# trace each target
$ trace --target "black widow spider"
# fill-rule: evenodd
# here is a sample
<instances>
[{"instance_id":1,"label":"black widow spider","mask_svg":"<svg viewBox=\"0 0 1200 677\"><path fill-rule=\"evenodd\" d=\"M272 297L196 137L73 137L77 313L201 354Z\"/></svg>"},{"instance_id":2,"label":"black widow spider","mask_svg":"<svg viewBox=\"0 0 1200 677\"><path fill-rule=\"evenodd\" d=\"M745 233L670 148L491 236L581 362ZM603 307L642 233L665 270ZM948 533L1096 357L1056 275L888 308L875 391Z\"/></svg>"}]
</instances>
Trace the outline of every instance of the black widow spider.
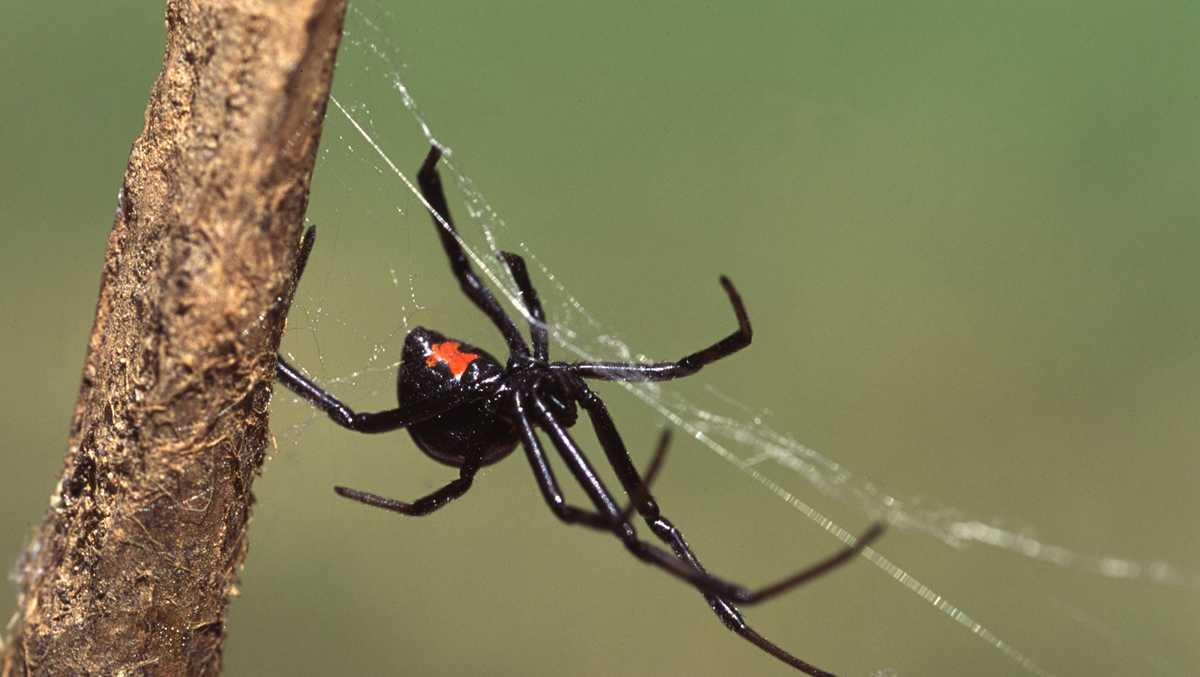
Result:
<instances>
[{"instance_id":1,"label":"black widow spider","mask_svg":"<svg viewBox=\"0 0 1200 677\"><path fill-rule=\"evenodd\" d=\"M670 435L664 432L645 478L639 475L603 402L585 383L585 379L616 381L658 381L684 377L751 344L752 328L739 294L726 276L719 278L738 320L738 330L710 346L674 362L652 363L585 362L550 362L544 312L521 257L505 251L499 255L514 279L529 317L532 347L526 344L517 326L472 269L456 234L436 166L442 151L434 145L419 171L418 182L453 272L464 294L490 319L504 337L510 354L505 366L482 349L419 326L406 335L398 377L399 408L373 413L355 412L279 356L276 375L282 384L326 413L338 425L361 433L381 433L406 428L421 451L438 461L460 469L459 477L431 494L409 503L339 486L334 491L344 497L411 516L425 516L466 493L480 467L497 462L522 445L546 503L561 521L614 533L634 556L688 583L701 592L720 620L731 630L778 659L809 675L830 675L773 644L746 624L734 603L753 604L770 599L845 564L882 533L882 524L875 524L848 547L772 585L754 591L705 571L678 529L662 515L648 488L665 454ZM622 510L568 430L577 420L577 404L586 412L607 458L631 503ZM593 504L594 511L567 504L535 429L542 430ZM672 553L640 539L630 521L634 509ZM305 232L291 289L298 283L315 240L315 227Z\"/></svg>"}]
</instances>

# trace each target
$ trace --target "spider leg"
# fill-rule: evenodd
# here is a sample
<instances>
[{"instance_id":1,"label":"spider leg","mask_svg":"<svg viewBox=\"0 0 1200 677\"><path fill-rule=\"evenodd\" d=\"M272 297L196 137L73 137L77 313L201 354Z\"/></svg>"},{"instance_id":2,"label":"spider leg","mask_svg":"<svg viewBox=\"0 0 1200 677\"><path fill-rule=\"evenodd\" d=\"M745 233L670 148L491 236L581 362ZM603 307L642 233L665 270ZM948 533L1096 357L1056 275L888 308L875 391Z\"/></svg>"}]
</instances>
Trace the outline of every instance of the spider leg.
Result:
<instances>
[{"instance_id":1,"label":"spider leg","mask_svg":"<svg viewBox=\"0 0 1200 677\"><path fill-rule=\"evenodd\" d=\"M642 476L642 483L647 491L657 477L665 458L671 439L670 429L664 428L660 435L659 440L651 460ZM637 509L637 502L631 497L621 513L621 521L628 521Z\"/></svg>"},{"instance_id":2,"label":"spider leg","mask_svg":"<svg viewBox=\"0 0 1200 677\"><path fill-rule=\"evenodd\" d=\"M728 628L770 655L806 674L816 677L837 677L832 673L828 672L798 658L762 636L742 620L735 607L721 602L733 610L737 617L736 622L732 623L722 618ZM723 615L718 610L718 616Z\"/></svg>"},{"instance_id":3,"label":"spider leg","mask_svg":"<svg viewBox=\"0 0 1200 677\"><path fill-rule=\"evenodd\" d=\"M410 516L425 516L437 510L466 493L472 485L478 466L472 464L463 466L460 470L460 477L431 493L410 503L384 497L371 493L335 485L334 490L340 496L372 506L389 510Z\"/></svg>"},{"instance_id":4,"label":"spider leg","mask_svg":"<svg viewBox=\"0 0 1200 677\"><path fill-rule=\"evenodd\" d=\"M688 563L712 582L739 588L707 573L679 530L661 515L646 485L636 486L640 479L635 471L629 472L632 467L622 441L602 401L579 383L591 397L579 401L592 420L598 437L620 479L633 478L634 487L626 486L634 503L643 513L644 519L658 538L668 544L679 558ZM731 596L718 594L701 580L691 582L703 593L710 607L726 627L764 651L781 661L807 674L818 677L832 675L798 658L766 639L746 623L737 607L725 597ZM738 601L753 603L767 599L829 571L855 555L882 532L881 525L876 524L851 547L845 549L790 578L757 592L732 596ZM667 440L664 436L655 460L662 456Z\"/></svg>"},{"instance_id":5,"label":"spider leg","mask_svg":"<svg viewBox=\"0 0 1200 677\"><path fill-rule=\"evenodd\" d=\"M314 245L316 234L316 225L311 225L303 234L289 286L285 293L284 302L284 307L290 307Z\"/></svg>"},{"instance_id":6,"label":"spider leg","mask_svg":"<svg viewBox=\"0 0 1200 677\"><path fill-rule=\"evenodd\" d=\"M530 331L532 338L533 355L536 360L545 361L549 359L548 335L544 311L541 304L537 293L530 280L524 260L518 255L508 252L500 252L499 256L508 268L518 286L524 304L531 317L530 326Z\"/></svg>"},{"instance_id":7,"label":"spider leg","mask_svg":"<svg viewBox=\"0 0 1200 677\"><path fill-rule=\"evenodd\" d=\"M832 677L832 675L788 653L753 630L745 621L737 607L718 597L711 595L705 595L706 601L721 621L728 628L780 660L810 675ZM662 467L671 438L670 429L664 429L660 435L659 441L653 456L641 479L648 490ZM706 571L678 530L674 530L671 539L666 542L678 556L702 571ZM622 513L622 521L628 521L636 509L637 503L632 498Z\"/></svg>"},{"instance_id":8,"label":"spider leg","mask_svg":"<svg viewBox=\"0 0 1200 677\"><path fill-rule=\"evenodd\" d=\"M476 385L454 392L448 397L421 401L384 411L363 413L356 412L314 382L283 358L277 356L276 377L278 381L298 396L325 412L333 422L345 428L362 433L382 433L404 428L439 415L464 403L484 398L495 390L494 381L483 381Z\"/></svg>"},{"instance_id":9,"label":"spider leg","mask_svg":"<svg viewBox=\"0 0 1200 677\"><path fill-rule=\"evenodd\" d=\"M548 459L534 431L520 393L515 394L516 419L523 448L545 501L557 518L568 524L576 524L610 532L614 525L614 521L604 515L567 504Z\"/></svg>"},{"instance_id":10,"label":"spider leg","mask_svg":"<svg viewBox=\"0 0 1200 677\"><path fill-rule=\"evenodd\" d=\"M770 655L807 674L817 677L829 677L830 673L821 670L785 651L759 634L747 625L736 607L715 589L728 586L705 572L686 544L679 532L671 527L672 545L679 553L678 558L665 551L638 539L634 528L626 521L617 522L621 515L616 512L615 502L575 442L541 402L534 397L532 403L539 421L551 437L560 454L613 532L620 538L630 552L644 562L652 564L690 583L704 594L710 606L725 626ZM527 449L540 450L528 419L529 413L519 408L516 414ZM547 472L538 476L548 503L559 513L556 505L561 504L561 493L555 484L547 488L546 475L552 483L553 477L543 459ZM642 496L649 497L643 487ZM660 449L665 447L665 443L660 443Z\"/></svg>"},{"instance_id":11,"label":"spider leg","mask_svg":"<svg viewBox=\"0 0 1200 677\"><path fill-rule=\"evenodd\" d=\"M698 567L699 563L676 527L664 517L634 467L622 440L602 400L581 381L577 381L575 396L588 415L603 449L618 478L637 506L638 511L651 529L661 540L671 544L679 556ZM875 523L856 539L854 543L784 579L756 590L752 590L709 574L697 584L701 591L743 604L754 604L770 599L826 573L849 561L883 533L883 523Z\"/></svg>"},{"instance_id":12,"label":"spider leg","mask_svg":"<svg viewBox=\"0 0 1200 677\"><path fill-rule=\"evenodd\" d=\"M528 355L528 350L516 325L505 313L499 303L482 281L474 272L458 238L457 232L449 211L444 191L436 166L442 154L441 148L433 144L418 173L418 183L422 195L433 211L431 216L449 261L452 272L458 280L462 291L493 323L504 337L511 353L518 355Z\"/></svg>"},{"instance_id":13,"label":"spider leg","mask_svg":"<svg viewBox=\"0 0 1200 677\"><path fill-rule=\"evenodd\" d=\"M738 608L732 603L713 594L704 594L705 600L718 618L727 628L779 660L813 677L836 677L831 674L793 655L764 637L747 624ZM677 555L702 572L706 571L688 545L680 532L676 529L671 529L666 542ZM656 533L662 540L665 534Z\"/></svg>"},{"instance_id":14,"label":"spider leg","mask_svg":"<svg viewBox=\"0 0 1200 677\"><path fill-rule=\"evenodd\" d=\"M638 539L632 525L625 521L618 523L610 523L610 528L636 557L644 562L652 564L690 583L703 593L711 608L725 626L762 650L794 668L815 677L831 677L831 673L826 672L794 656L760 635L744 621L738 609L720 593L737 588L708 574L701 566L678 531L671 527L669 533L671 546L678 552L678 558L665 551ZM615 503L589 463L567 432L553 418L545 407L535 399L534 404L541 422L550 435L561 455L600 512L611 518ZM667 534L656 532L661 539ZM642 495L648 498L648 493L643 490Z\"/></svg>"},{"instance_id":15,"label":"spider leg","mask_svg":"<svg viewBox=\"0 0 1200 677\"><path fill-rule=\"evenodd\" d=\"M659 567L693 585L702 592L716 594L722 597L729 597L736 593L738 588L697 569L663 549L639 539L632 524L620 520L621 513L612 495L604 485L593 467L575 442L544 405L536 397L532 402L538 421L549 435L560 455L600 514L604 517L610 529L638 559Z\"/></svg>"},{"instance_id":16,"label":"spider leg","mask_svg":"<svg viewBox=\"0 0 1200 677\"><path fill-rule=\"evenodd\" d=\"M518 427L523 447L543 496L547 504L559 519L568 524L575 524L605 531L612 531L613 523L603 515L567 504L548 459L534 431L518 394ZM653 482L662 464L670 438L669 430L663 430L657 448L642 481L648 486ZM627 522L629 516L634 513L636 507L631 500L621 512L620 521Z\"/></svg>"},{"instance_id":17,"label":"spider leg","mask_svg":"<svg viewBox=\"0 0 1200 677\"><path fill-rule=\"evenodd\" d=\"M706 365L737 352L751 343L752 329L746 310L739 294L730 279L721 275L720 282L728 296L738 320L739 328L728 336L704 349L688 355L675 362L647 363L600 362L581 362L563 366L582 377L613 381L659 381L684 377L695 373Z\"/></svg>"}]
</instances>

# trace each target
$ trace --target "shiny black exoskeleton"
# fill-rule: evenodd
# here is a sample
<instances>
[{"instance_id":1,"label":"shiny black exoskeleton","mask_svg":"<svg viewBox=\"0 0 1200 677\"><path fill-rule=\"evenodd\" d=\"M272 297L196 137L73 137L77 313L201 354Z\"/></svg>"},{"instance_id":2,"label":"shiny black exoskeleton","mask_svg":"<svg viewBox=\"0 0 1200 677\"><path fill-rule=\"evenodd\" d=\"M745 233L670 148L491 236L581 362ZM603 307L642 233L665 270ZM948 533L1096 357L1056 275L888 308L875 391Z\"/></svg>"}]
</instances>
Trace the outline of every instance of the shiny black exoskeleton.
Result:
<instances>
[{"instance_id":1,"label":"shiny black exoskeleton","mask_svg":"<svg viewBox=\"0 0 1200 677\"><path fill-rule=\"evenodd\" d=\"M495 358L481 349L446 337L434 331L418 326L407 334L398 376L398 396L401 403L451 397L465 390L471 390L501 378L504 368ZM486 399L463 403L445 413L411 425L408 430L416 445L429 456L447 465L461 467L470 459L477 459L480 466L492 463L511 453L518 441L516 426L512 422L499 415ZM439 356L439 348L447 354L445 358Z\"/></svg>"},{"instance_id":2,"label":"shiny black exoskeleton","mask_svg":"<svg viewBox=\"0 0 1200 677\"><path fill-rule=\"evenodd\" d=\"M504 338L510 354L505 364L472 345L419 326L407 334L398 379L399 407L379 412L356 413L279 356L276 377L285 386L329 415L335 423L356 432L377 433L406 428L422 452L443 463L459 468L459 477L433 493L409 503L346 487L334 487L340 496L414 517L429 514L468 491L479 468L502 459L521 445L546 503L561 521L613 533L635 557L694 586L726 626L767 653L810 675L830 675L778 647L747 626L735 604L752 604L774 597L846 563L882 533L882 525L875 524L852 545L772 585L752 590L707 573L679 531L662 514L648 487L664 456L669 438L664 432L645 478L639 475L602 400L585 384L587 379L615 381L656 381L684 377L751 344L752 332L747 313L733 284L723 276L720 280L737 316L739 328L724 339L674 362L652 363L588 362L550 362L548 334L544 313L521 256L502 252L501 257L516 284L530 320L531 342L527 344L518 328L471 267L454 228L436 166L442 152L433 147L417 177L453 273L465 295L492 321ZM587 415L608 461L630 500L622 510L568 430L577 422L578 406ZM562 461L590 499L591 509L567 504L538 433L548 437ZM300 277L315 240L315 228L309 228L302 244L292 290ZM634 510L668 550L641 539L631 521Z\"/></svg>"}]
</instances>

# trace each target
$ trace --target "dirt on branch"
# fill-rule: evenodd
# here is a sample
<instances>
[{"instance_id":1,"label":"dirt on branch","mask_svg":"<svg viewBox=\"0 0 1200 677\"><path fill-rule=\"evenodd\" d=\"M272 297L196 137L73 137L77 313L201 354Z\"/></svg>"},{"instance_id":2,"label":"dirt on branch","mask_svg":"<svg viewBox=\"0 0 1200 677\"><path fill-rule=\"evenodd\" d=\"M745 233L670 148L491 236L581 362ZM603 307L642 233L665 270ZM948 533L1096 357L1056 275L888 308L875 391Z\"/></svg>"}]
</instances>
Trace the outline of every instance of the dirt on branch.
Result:
<instances>
[{"instance_id":1,"label":"dirt on branch","mask_svg":"<svg viewBox=\"0 0 1200 677\"><path fill-rule=\"evenodd\" d=\"M220 673L226 611L246 552L252 483L260 470L268 440L267 410L272 390L274 358L283 326L289 277L295 257L345 9L345 0L168 0L164 62L146 108L144 129L133 144L101 273L99 297L61 479L52 492L47 513L19 567L19 606L0 660L0 675L212 675Z\"/></svg>"}]
</instances>

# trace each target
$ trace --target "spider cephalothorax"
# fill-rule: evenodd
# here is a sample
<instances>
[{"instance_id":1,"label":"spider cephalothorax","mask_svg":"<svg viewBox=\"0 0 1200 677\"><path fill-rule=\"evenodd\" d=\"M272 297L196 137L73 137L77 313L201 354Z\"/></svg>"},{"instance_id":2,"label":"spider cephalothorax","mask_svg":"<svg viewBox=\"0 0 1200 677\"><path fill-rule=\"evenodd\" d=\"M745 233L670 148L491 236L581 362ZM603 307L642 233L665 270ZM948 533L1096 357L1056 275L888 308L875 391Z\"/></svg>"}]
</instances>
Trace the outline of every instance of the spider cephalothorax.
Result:
<instances>
[{"instance_id":1,"label":"spider cephalothorax","mask_svg":"<svg viewBox=\"0 0 1200 677\"><path fill-rule=\"evenodd\" d=\"M530 344L471 267L454 228L436 167L441 151L432 147L417 177L452 270L466 296L490 319L506 340L510 358L503 364L485 351L466 342L418 326L407 335L398 376L399 408L371 413L356 413L279 356L276 375L283 385L327 413L334 422L356 432L377 433L406 428L419 448L435 460L459 468L459 477L433 493L409 503L353 489L334 487L338 495L411 516L427 515L468 491L479 468L502 459L521 445L545 500L556 516L564 522L613 533L637 559L657 567L697 588L724 625L766 652L809 675L829 675L771 643L746 624L735 604L752 604L771 598L844 564L883 532L876 523L852 545L774 584L754 591L707 573L679 531L661 513L648 488L666 452L669 436L664 432L645 478L638 474L603 401L589 387L585 380L654 381L684 377L751 344L752 329L741 298L728 278L719 278L738 320L738 329L717 343L673 362L651 363L597 362L551 362L544 312L521 257L507 252L500 255L517 285L530 322ZM578 407L583 409L613 470L630 500L622 509L568 431L577 422ZM559 456L588 497L592 508L573 507L565 500L538 433L548 437ZM298 282L315 240L315 228L308 229L303 241L293 285ZM635 511L668 550L641 539L630 519Z\"/></svg>"}]
</instances>

